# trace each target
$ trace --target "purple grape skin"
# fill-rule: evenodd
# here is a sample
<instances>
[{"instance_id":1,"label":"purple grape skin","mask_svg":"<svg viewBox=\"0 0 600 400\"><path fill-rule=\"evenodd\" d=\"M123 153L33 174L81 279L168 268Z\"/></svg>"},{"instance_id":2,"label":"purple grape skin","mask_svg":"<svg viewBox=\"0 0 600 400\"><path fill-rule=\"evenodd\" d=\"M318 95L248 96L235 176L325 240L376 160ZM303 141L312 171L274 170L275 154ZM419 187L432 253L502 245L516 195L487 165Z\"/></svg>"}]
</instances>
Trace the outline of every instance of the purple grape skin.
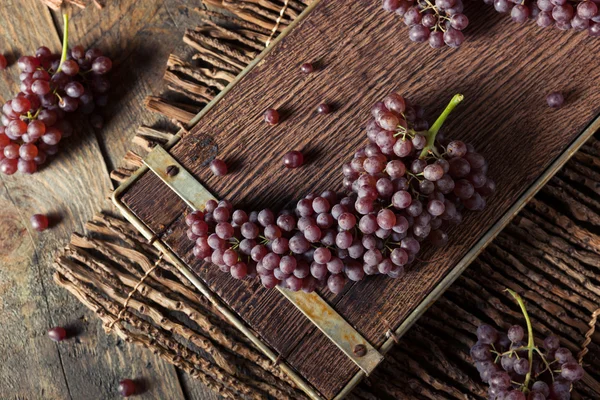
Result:
<instances>
[{"instance_id":1,"label":"purple grape skin","mask_svg":"<svg viewBox=\"0 0 600 400\"><path fill-rule=\"evenodd\" d=\"M561 108L564 103L564 98L561 92L550 92L546 97L546 101L549 107L554 108Z\"/></svg>"},{"instance_id":2,"label":"purple grape skin","mask_svg":"<svg viewBox=\"0 0 600 400\"><path fill-rule=\"evenodd\" d=\"M464 34L460 31L453 28L449 28L444 34L444 42L450 47L455 48L460 47L460 46L464 41Z\"/></svg>"},{"instance_id":3,"label":"purple grape skin","mask_svg":"<svg viewBox=\"0 0 600 400\"><path fill-rule=\"evenodd\" d=\"M419 24L419 25L412 26L409 31L409 39L412 41L419 43L427 41L429 37L430 33L430 32L429 28Z\"/></svg>"},{"instance_id":4,"label":"purple grape skin","mask_svg":"<svg viewBox=\"0 0 600 400\"><path fill-rule=\"evenodd\" d=\"M445 46L444 37L443 32L439 31L435 31L430 33L429 40L428 39L429 45L433 48L440 48Z\"/></svg>"},{"instance_id":5,"label":"purple grape skin","mask_svg":"<svg viewBox=\"0 0 600 400\"><path fill-rule=\"evenodd\" d=\"M530 13L529 8L526 6L521 4L517 4L512 8L511 13L511 17L514 22L520 23L524 23L528 20Z\"/></svg>"},{"instance_id":6,"label":"purple grape skin","mask_svg":"<svg viewBox=\"0 0 600 400\"><path fill-rule=\"evenodd\" d=\"M574 14L573 8L569 3L557 6L552 10L552 16L556 22L561 22L566 23L572 19Z\"/></svg>"},{"instance_id":7,"label":"purple grape skin","mask_svg":"<svg viewBox=\"0 0 600 400\"><path fill-rule=\"evenodd\" d=\"M500 13L505 13L509 12L511 8L511 4L509 0L494 0L494 6L496 10Z\"/></svg>"},{"instance_id":8,"label":"purple grape skin","mask_svg":"<svg viewBox=\"0 0 600 400\"><path fill-rule=\"evenodd\" d=\"M404 14L404 23L408 26L417 26L421 21L422 16L421 15L420 11L415 7L410 7Z\"/></svg>"},{"instance_id":9,"label":"purple grape skin","mask_svg":"<svg viewBox=\"0 0 600 400\"><path fill-rule=\"evenodd\" d=\"M487 344L491 344L493 343L497 340L498 336L498 332L494 328L489 325L485 324L478 326L477 332L477 336L479 340L483 343Z\"/></svg>"},{"instance_id":10,"label":"purple grape skin","mask_svg":"<svg viewBox=\"0 0 600 400\"><path fill-rule=\"evenodd\" d=\"M382 3L382 8L387 11L393 12L400 8L401 0L383 0Z\"/></svg>"},{"instance_id":11,"label":"purple grape skin","mask_svg":"<svg viewBox=\"0 0 600 400\"><path fill-rule=\"evenodd\" d=\"M584 374L584 370L580 365L575 362L568 362L563 364L561 368L561 377L571 382L577 381L583 378Z\"/></svg>"},{"instance_id":12,"label":"purple grape skin","mask_svg":"<svg viewBox=\"0 0 600 400\"><path fill-rule=\"evenodd\" d=\"M468 25L469 21L466 15L458 13L451 16L450 21L450 25L455 29L461 31L465 29Z\"/></svg>"},{"instance_id":13,"label":"purple grape skin","mask_svg":"<svg viewBox=\"0 0 600 400\"><path fill-rule=\"evenodd\" d=\"M580 18L588 20L594 17L598 14L598 7L593 1L588 0L581 2L577 5L577 14Z\"/></svg>"}]
</instances>

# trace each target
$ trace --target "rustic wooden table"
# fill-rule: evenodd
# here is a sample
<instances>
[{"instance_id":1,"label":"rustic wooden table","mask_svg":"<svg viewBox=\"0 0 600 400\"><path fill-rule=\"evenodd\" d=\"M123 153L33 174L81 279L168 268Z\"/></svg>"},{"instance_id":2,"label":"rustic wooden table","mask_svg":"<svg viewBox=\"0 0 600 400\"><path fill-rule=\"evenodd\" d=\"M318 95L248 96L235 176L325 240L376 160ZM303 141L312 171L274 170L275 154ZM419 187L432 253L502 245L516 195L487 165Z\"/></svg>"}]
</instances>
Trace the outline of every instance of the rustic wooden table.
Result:
<instances>
[{"instance_id":1,"label":"rustic wooden table","mask_svg":"<svg viewBox=\"0 0 600 400\"><path fill-rule=\"evenodd\" d=\"M108 174L132 146L130 140L139 124L152 125L160 120L143 109L143 97L163 91L163 71L169 53L186 52L181 40L185 28L197 26L200 20L189 10L200 5L201 0L105 0L106 8L71 9L71 44L98 45L116 61L112 80L120 85L113 87L106 128L96 133L88 126L79 126L79 134L65 142L70 149L59 154L43 171L31 177L0 175L0 399L117 399L116 386L124 376L143 380L146 389L139 399L213 399L218 398L202 384L143 348L122 342L114 335L105 335L99 318L52 281L51 262L73 232L84 232L83 226L100 208L111 208L106 196L112 187ZM512 303L501 295L504 286L521 292L532 305L538 334L546 334L552 329L574 352L578 351L592 311L597 307L600 291L597 284L599 207L596 198L600 176L595 172L600 146L596 141L576 155L575 160L559 174L490 247L409 332L371 380L357 389L362 398L402 398L471 399L484 397L485 391L467 357L476 325L489 321L503 328L517 321ZM31 54L41 44L59 51L62 26L60 14L47 9L37 0L0 0L0 27L4 32L0 50L13 64L20 54ZM0 73L0 93L5 101L18 91L18 72L15 66ZM30 229L29 216L38 211L54 215L54 228L41 234ZM46 330L55 325L67 326L75 337L58 345L47 339ZM585 359L589 372L598 380L598 332ZM578 384L579 398L598 398L590 389L599 385ZM449 324L447 315L457 315Z\"/></svg>"},{"instance_id":2,"label":"rustic wooden table","mask_svg":"<svg viewBox=\"0 0 600 400\"><path fill-rule=\"evenodd\" d=\"M111 80L120 83L112 89L105 127L97 133L89 125L79 126L77 134L64 143L63 150L40 172L32 176L0 176L0 398L39 399L117 399L116 387L121 378L141 378L147 390L139 399L217 398L212 392L151 353L122 342L114 335L105 335L100 321L64 290L53 284L51 262L73 231L82 231L84 223L101 208L110 207L107 197L112 185L108 174L132 145L130 140L139 124L154 124L157 118L143 109L143 97L161 90L163 71L169 54L182 44L183 31L198 24L197 16L187 11L200 5L200 0L143 0L110 0L102 11L92 6L83 9L66 7L71 16L70 45L98 46L112 57L116 65ZM22 54L32 54L38 46L45 45L58 52L61 44L62 20L59 12L52 11L37 1L2 0L0 7L1 51L12 65ZM15 64L0 74L0 96L3 103L18 92L18 72ZM30 215L41 212L52 215L53 227L42 234L32 230L29 223ZM47 338L46 330L56 325L67 327L76 336L58 345Z\"/></svg>"}]
</instances>

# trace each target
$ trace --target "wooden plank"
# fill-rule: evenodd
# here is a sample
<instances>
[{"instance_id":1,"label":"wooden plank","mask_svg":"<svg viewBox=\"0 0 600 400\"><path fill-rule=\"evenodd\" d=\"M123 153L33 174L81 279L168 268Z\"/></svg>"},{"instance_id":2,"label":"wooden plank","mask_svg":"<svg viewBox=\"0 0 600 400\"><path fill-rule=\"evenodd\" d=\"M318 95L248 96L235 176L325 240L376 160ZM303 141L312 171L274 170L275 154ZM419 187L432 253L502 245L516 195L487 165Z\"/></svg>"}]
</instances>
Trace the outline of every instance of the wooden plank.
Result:
<instances>
[{"instance_id":1,"label":"wooden plank","mask_svg":"<svg viewBox=\"0 0 600 400\"><path fill-rule=\"evenodd\" d=\"M414 309L476 241L514 202L600 111L599 94L595 89L600 80L599 72L584 67L597 63L598 41L570 31L559 36L531 25L520 26L484 7L473 10L469 41L457 52L447 48L441 51L408 42L397 29L404 29L394 15L382 13L378 4L365 1L345 3L324 0L303 24L289 35L275 50L200 121L189 136L172 149L172 154L218 197L230 199L237 206L254 208L265 207L281 208L307 192L341 188L340 165L366 140L361 129L368 119L370 106L390 91L397 90L427 108L429 116L435 116L454 92L462 92L468 98L447 124L446 131L455 133L449 136L472 142L490 161L490 173L500 188L484 213L468 215L462 225L452 230L450 244L443 250L428 250L420 256L425 260L438 259L443 253L443 261L415 266L404 279L397 281L375 277L355 286L336 305L337 310L374 344L381 345L386 329L381 323L385 318L394 328ZM160 232L174 220L183 209L175 195L151 175L145 175L124 195L124 201L154 232ZM226 177L213 177L197 154L198 147L189 141L208 137L219 147L219 155L234 168ZM310 161L301 170L289 171L281 166L281 154L290 149L302 149ZM560 110L550 110L545 103L546 92L558 89L568 92L568 105ZM267 127L260 116L268 106L284 110L285 120L276 127ZM315 106L324 101L336 104L336 112L328 116L315 115ZM318 61L319 72L307 76L300 73L298 65L306 61ZM343 385L349 375L340 374L335 382L322 379L315 383L320 388ZM309 364L295 367L320 369L324 360L317 355ZM183 257L187 248L173 248ZM486 22L497 17L497 21L492 27ZM309 336L303 339L309 342L315 338ZM265 185L266 179L277 184ZM307 322L299 319L299 327Z\"/></svg>"},{"instance_id":2,"label":"wooden plank","mask_svg":"<svg viewBox=\"0 0 600 400\"><path fill-rule=\"evenodd\" d=\"M80 125L75 136L61 143L62 151L34 176L1 176L0 198L2 227L0 237L2 276L0 280L0 339L1 343L0 376L3 398L114 398L119 379L126 377L141 379L148 390L140 399L184 398L174 367L145 351L141 354L112 335L105 335L100 322L84 307L52 282L52 270L48 268L55 255L53 251L65 244L73 231L81 231L85 222L100 208L109 204L104 200L111 186L98 143L91 129L86 125ZM13 64L21 54L32 54L39 45L46 45L56 52L60 51L60 41L48 9L35 0L26 6L12 2L0 8L0 28L5 39L2 51ZM0 91L5 101L18 91L18 72L16 66L0 73ZM32 230L29 223L29 216L39 212L51 214L53 227L46 232L38 233ZM47 337L46 330L57 325L66 327L74 337L57 345ZM155 384L160 379L161 387Z\"/></svg>"}]
</instances>

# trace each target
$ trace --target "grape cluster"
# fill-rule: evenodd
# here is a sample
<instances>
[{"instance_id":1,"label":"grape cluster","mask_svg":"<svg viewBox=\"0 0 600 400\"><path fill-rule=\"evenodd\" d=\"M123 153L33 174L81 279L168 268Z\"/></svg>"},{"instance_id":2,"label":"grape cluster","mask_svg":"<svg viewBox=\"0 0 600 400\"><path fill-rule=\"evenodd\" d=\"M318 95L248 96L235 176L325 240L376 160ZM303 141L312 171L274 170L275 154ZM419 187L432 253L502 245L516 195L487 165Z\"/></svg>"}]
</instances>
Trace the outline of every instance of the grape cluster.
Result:
<instances>
[{"instance_id":1,"label":"grape cluster","mask_svg":"<svg viewBox=\"0 0 600 400\"><path fill-rule=\"evenodd\" d=\"M356 152L351 162L343 165L344 185L349 194L326 191L319 195L310 193L297 203L294 210L284 210L276 214L267 209L249 212L234 208L228 201L208 201L204 211L194 211L186 216L189 239L195 241L193 252L196 257L214 264L237 279L258 275L267 289L279 285L294 290L312 291L326 285L332 293L340 293L348 280L359 281L368 275L383 274L396 278L403 276L406 269L416 258L426 238L432 245L445 245L448 240L446 228L461 221L464 210L482 210L486 203L485 198L495 191L495 183L486 176L487 162L471 146L459 141L445 141L437 132L454 107L463 99L458 94L430 129L423 117L423 108L411 104L400 95L392 93L372 108L373 119L368 123L366 131L370 143Z\"/></svg>"},{"instance_id":2,"label":"grape cluster","mask_svg":"<svg viewBox=\"0 0 600 400\"><path fill-rule=\"evenodd\" d=\"M74 130L72 123L67 118L67 114L78 111L85 115L89 115L92 126L98 129L102 127L102 117L95 113L96 107L106 106L109 83L106 77L112 66L111 60L95 48L87 50L77 45L65 53L64 60L59 54L54 54L46 47L37 48L35 56L23 56L18 59L18 66L20 70L20 92L2 106L0 133L0 171L9 176L17 171L29 174L37 171L39 165L44 164L48 156L58 153L58 144L62 139L70 136Z\"/></svg>"},{"instance_id":3,"label":"grape cluster","mask_svg":"<svg viewBox=\"0 0 600 400\"><path fill-rule=\"evenodd\" d=\"M463 210L479 211L484 209L486 204L485 198L495 191L495 182L487 177L488 163L472 146L456 140L450 141L436 135L447 112L430 128L423 118L423 109L417 105L412 105L400 95L392 93L372 108L372 118L367 127L367 133L370 143L355 153L352 162L343 165L344 187L359 195L355 206L358 213L367 216L377 213L379 230L373 233L384 240L392 233L400 234L393 239L413 238L418 242L428 239L435 245L444 245L448 239L445 229L451 224L461 223ZM461 100L463 96L457 95L449 105L448 112ZM418 250L409 253L409 264L414 258Z\"/></svg>"},{"instance_id":4,"label":"grape cluster","mask_svg":"<svg viewBox=\"0 0 600 400\"><path fill-rule=\"evenodd\" d=\"M462 0L383 0L382 5L384 10L394 12L403 18L404 23L409 27L409 40L416 42L428 42L432 48L440 48L446 45L450 47L458 47L464 42L464 36L462 32L467 26L469 22L468 18L463 13L463 5Z\"/></svg>"},{"instance_id":5,"label":"grape cluster","mask_svg":"<svg viewBox=\"0 0 600 400\"><path fill-rule=\"evenodd\" d=\"M578 364L569 350L560 346L559 339L555 336L550 336L545 339L542 346L536 346L532 335L531 324L523 303L517 293L511 292L520 304L526 319L529 338L525 341L525 331L522 326L515 325L511 326L506 334L500 333L490 325L480 325L477 330L477 343L471 348L470 353L482 380L489 384L488 398L492 400L570 400L570 390L572 383L581 379L584 374L583 368Z\"/></svg>"},{"instance_id":6,"label":"grape cluster","mask_svg":"<svg viewBox=\"0 0 600 400\"><path fill-rule=\"evenodd\" d=\"M493 4L496 10L501 13L510 13L511 19L516 22L523 23L530 19L535 19L538 26L543 28L554 25L561 30L573 29L577 31L582 31L587 30L590 36L600 36L600 15L597 4L592 0L575 1L569 0L527 0L523 1L519 0L483 0L487 4Z\"/></svg>"}]
</instances>

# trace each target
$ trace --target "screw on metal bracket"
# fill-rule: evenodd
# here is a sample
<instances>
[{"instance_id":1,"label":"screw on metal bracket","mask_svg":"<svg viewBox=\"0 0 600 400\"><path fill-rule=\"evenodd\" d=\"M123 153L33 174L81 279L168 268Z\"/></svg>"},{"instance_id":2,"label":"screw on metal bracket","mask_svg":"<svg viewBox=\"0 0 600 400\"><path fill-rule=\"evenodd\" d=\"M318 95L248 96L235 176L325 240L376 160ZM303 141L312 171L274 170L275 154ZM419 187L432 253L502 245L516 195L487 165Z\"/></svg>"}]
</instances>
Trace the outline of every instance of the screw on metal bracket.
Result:
<instances>
[{"instance_id":1,"label":"screw on metal bracket","mask_svg":"<svg viewBox=\"0 0 600 400\"><path fill-rule=\"evenodd\" d=\"M178 167L174 165L171 165L166 168L166 174L170 177L172 177L178 174L179 170L179 168Z\"/></svg>"},{"instance_id":2,"label":"screw on metal bracket","mask_svg":"<svg viewBox=\"0 0 600 400\"><path fill-rule=\"evenodd\" d=\"M366 355L367 351L367 350L366 346L362 344L359 344L354 347L353 352L357 357L362 357Z\"/></svg>"}]
</instances>

